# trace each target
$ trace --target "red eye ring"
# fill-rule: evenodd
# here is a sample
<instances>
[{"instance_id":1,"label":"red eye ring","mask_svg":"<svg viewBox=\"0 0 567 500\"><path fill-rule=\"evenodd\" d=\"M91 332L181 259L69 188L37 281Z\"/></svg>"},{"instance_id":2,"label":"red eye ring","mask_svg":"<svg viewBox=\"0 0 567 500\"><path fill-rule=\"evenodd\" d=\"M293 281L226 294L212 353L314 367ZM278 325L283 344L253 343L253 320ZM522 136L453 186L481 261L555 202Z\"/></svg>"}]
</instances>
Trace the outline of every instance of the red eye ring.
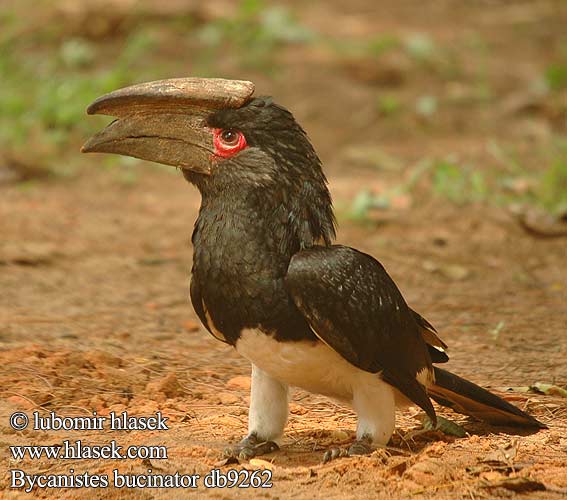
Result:
<instances>
[{"instance_id":1,"label":"red eye ring","mask_svg":"<svg viewBox=\"0 0 567 500\"><path fill-rule=\"evenodd\" d=\"M213 129L213 139L215 150L215 155L223 158L227 158L232 156L243 149L247 147L246 139L243 133L235 129Z\"/></svg>"}]
</instances>

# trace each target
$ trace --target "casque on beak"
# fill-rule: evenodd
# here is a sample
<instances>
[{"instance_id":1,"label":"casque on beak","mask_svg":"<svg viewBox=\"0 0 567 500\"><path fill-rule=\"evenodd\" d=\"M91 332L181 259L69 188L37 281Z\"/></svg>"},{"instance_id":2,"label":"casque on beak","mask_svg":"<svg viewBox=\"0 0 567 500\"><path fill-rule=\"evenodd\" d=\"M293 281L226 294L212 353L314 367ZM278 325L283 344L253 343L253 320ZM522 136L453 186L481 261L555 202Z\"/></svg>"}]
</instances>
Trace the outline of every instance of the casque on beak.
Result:
<instances>
[{"instance_id":1,"label":"casque on beak","mask_svg":"<svg viewBox=\"0 0 567 500\"><path fill-rule=\"evenodd\" d=\"M123 88L100 97L87 108L87 114L103 114L118 118L86 142L80 150L85 153L95 152L120 154L182 168L205 174L210 174L211 156L214 152L212 132L206 127L206 117L216 110L227 108L239 108L250 100L254 91L254 83L246 81L198 78L177 78L144 83Z\"/></svg>"}]
</instances>

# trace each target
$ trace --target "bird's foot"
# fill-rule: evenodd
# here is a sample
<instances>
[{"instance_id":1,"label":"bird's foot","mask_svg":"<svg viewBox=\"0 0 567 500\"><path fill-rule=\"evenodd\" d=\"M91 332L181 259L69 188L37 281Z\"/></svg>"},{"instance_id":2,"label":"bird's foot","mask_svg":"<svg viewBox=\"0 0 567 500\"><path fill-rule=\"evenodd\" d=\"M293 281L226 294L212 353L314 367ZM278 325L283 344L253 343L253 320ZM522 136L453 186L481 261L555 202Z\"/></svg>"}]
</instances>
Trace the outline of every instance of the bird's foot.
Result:
<instances>
[{"instance_id":1,"label":"bird's foot","mask_svg":"<svg viewBox=\"0 0 567 500\"><path fill-rule=\"evenodd\" d=\"M372 451L372 437L365 435L355 441L347 448L333 447L326 451L323 456L323 463L326 463L337 458L342 457L360 455L369 455Z\"/></svg>"},{"instance_id":2,"label":"bird's foot","mask_svg":"<svg viewBox=\"0 0 567 500\"><path fill-rule=\"evenodd\" d=\"M227 458L236 458L242 460L249 460L252 458L279 450L278 444L272 441L261 441L255 433L251 433L242 440L236 445L232 447L227 447L224 451L224 456Z\"/></svg>"}]
</instances>

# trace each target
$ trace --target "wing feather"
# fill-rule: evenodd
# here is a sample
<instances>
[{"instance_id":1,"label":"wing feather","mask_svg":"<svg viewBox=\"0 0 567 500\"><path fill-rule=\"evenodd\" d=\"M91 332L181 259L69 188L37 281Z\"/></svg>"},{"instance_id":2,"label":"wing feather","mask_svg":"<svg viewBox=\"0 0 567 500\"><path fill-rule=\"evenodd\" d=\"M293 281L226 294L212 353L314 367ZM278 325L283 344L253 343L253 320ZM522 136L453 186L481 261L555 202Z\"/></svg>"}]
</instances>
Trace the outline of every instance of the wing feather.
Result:
<instances>
[{"instance_id":1,"label":"wing feather","mask_svg":"<svg viewBox=\"0 0 567 500\"><path fill-rule=\"evenodd\" d=\"M381 264L373 257L348 247L336 245L332 246L318 246L299 252L292 258L285 281L287 287L296 305L318 337L352 364L366 371L380 373L383 379L395 387L435 419L433 407L422 382L424 372L432 381L433 373L430 354L421 330L435 331L428 323L418 324L415 313L408 307L400 292Z\"/></svg>"}]
</instances>

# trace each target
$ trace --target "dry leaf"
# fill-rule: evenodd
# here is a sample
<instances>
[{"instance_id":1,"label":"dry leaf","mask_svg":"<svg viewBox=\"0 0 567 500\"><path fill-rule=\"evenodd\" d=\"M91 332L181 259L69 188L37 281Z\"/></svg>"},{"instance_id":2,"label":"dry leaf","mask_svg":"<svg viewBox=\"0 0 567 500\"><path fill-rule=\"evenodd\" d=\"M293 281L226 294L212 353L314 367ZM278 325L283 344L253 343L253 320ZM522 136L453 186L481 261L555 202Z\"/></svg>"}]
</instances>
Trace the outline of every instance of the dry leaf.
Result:
<instances>
[{"instance_id":1,"label":"dry leaf","mask_svg":"<svg viewBox=\"0 0 567 500\"><path fill-rule=\"evenodd\" d=\"M529 388L531 392L542 393L551 396L557 396L567 398L567 390L555 385L543 383L538 382L534 384Z\"/></svg>"},{"instance_id":2,"label":"dry leaf","mask_svg":"<svg viewBox=\"0 0 567 500\"><path fill-rule=\"evenodd\" d=\"M506 464L511 464L516 456L518 448L519 441L517 439L513 439L503 447L500 447L487 455L482 461L483 463Z\"/></svg>"},{"instance_id":3,"label":"dry leaf","mask_svg":"<svg viewBox=\"0 0 567 500\"><path fill-rule=\"evenodd\" d=\"M426 415L422 415L418 418L423 422L423 429L427 431L434 430L439 430L445 434L454 436L459 437L466 437L466 431L460 426L454 422L451 421L440 416L437 416L437 425L434 429L431 419Z\"/></svg>"}]
</instances>

